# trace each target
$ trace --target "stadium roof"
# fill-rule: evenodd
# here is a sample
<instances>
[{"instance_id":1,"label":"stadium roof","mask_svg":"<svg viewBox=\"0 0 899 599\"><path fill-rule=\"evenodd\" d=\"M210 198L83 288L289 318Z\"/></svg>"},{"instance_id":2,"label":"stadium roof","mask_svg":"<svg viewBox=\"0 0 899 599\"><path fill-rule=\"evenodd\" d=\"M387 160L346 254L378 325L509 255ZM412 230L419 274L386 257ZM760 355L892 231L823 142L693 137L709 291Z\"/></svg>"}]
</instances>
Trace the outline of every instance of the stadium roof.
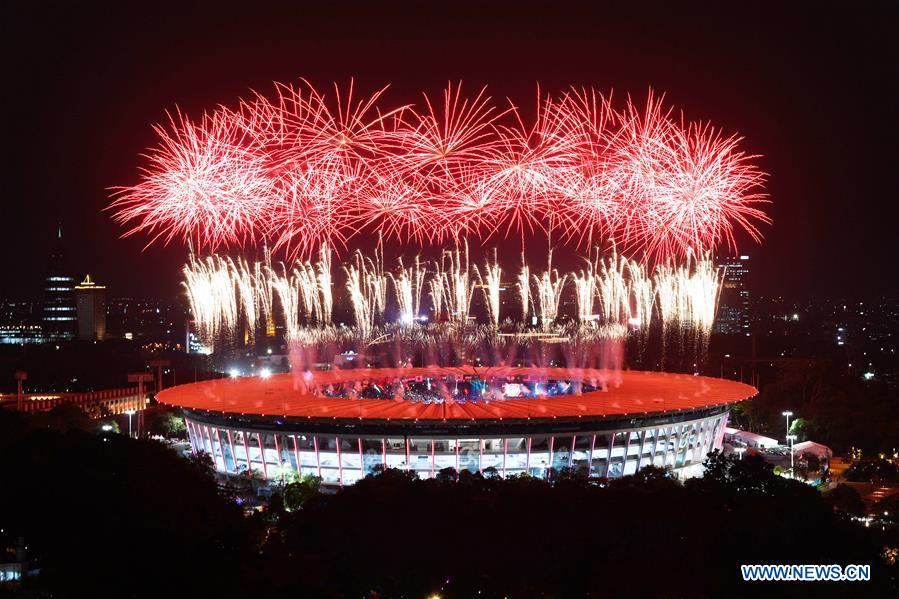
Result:
<instances>
[{"instance_id":1,"label":"stadium roof","mask_svg":"<svg viewBox=\"0 0 899 599\"><path fill-rule=\"evenodd\" d=\"M514 420L616 416L698 409L737 402L755 396L756 388L739 382L701 376L655 372L628 371L616 372L588 369L546 368L520 368L428 367L318 371L304 375L280 374L266 378L252 377L213 380L177 386L159 392L156 397L161 403L182 408L226 413L323 419L397 420ZM419 377L447 377L523 377L527 380L576 380L607 388L577 395L457 402L429 403L390 399L361 399L322 396L304 389L348 382L410 380Z\"/></svg>"}]
</instances>

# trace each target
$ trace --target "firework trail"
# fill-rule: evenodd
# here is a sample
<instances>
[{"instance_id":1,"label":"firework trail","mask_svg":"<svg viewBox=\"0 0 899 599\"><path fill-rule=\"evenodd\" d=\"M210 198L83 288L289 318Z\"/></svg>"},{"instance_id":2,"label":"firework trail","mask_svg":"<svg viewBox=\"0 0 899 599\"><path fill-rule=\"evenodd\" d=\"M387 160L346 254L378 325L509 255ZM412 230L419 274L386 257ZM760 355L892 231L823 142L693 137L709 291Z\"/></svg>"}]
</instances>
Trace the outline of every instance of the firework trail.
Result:
<instances>
[{"instance_id":1,"label":"firework trail","mask_svg":"<svg viewBox=\"0 0 899 599\"><path fill-rule=\"evenodd\" d=\"M576 299L578 308L577 313L578 319L582 324L592 320L594 317L593 309L596 292L596 285L592 265L588 263L587 270L582 270L575 274L570 275L575 288Z\"/></svg>"},{"instance_id":2,"label":"firework trail","mask_svg":"<svg viewBox=\"0 0 899 599\"><path fill-rule=\"evenodd\" d=\"M499 326L500 317L500 301L501 279L502 270L497 260L496 251L494 251L493 263L487 262L484 266L484 273L483 277L477 266L473 267L483 293L488 313L488 318L495 327Z\"/></svg>"},{"instance_id":3,"label":"firework trail","mask_svg":"<svg viewBox=\"0 0 899 599\"><path fill-rule=\"evenodd\" d=\"M387 274L393 282L396 298L400 313L400 322L405 325L412 325L419 316L421 296L426 274L426 270L421 265L417 256L413 266L405 268L401 259L399 261L399 275Z\"/></svg>"},{"instance_id":4,"label":"firework trail","mask_svg":"<svg viewBox=\"0 0 899 599\"><path fill-rule=\"evenodd\" d=\"M526 263L524 254L522 252L522 265L518 276L517 285L522 311L522 320L527 322L529 314L530 302L530 271L529 267Z\"/></svg>"},{"instance_id":5,"label":"firework trail","mask_svg":"<svg viewBox=\"0 0 899 599\"><path fill-rule=\"evenodd\" d=\"M343 267L347 278L346 287L354 313L357 328L363 337L368 338L373 328L376 309L371 294L370 277L366 268L366 258L357 252L355 263Z\"/></svg>"},{"instance_id":6,"label":"firework trail","mask_svg":"<svg viewBox=\"0 0 899 599\"><path fill-rule=\"evenodd\" d=\"M552 251L548 256L548 267L540 276L534 275L534 279L536 303L540 322L543 327L547 327L555 321L558 315L560 301L563 288L568 275L559 275L558 271L552 268Z\"/></svg>"},{"instance_id":7,"label":"firework trail","mask_svg":"<svg viewBox=\"0 0 899 599\"><path fill-rule=\"evenodd\" d=\"M321 307L321 321L325 323L330 323L332 318L333 304L331 266L331 253L330 249L327 245L323 245L320 249L318 261L315 268Z\"/></svg>"},{"instance_id":8,"label":"firework trail","mask_svg":"<svg viewBox=\"0 0 899 599\"><path fill-rule=\"evenodd\" d=\"M613 249L611 254L607 259L599 261L597 270L596 284L599 300L601 320L607 324L627 325L631 317L630 290L627 274L628 270L628 261Z\"/></svg>"},{"instance_id":9,"label":"firework trail","mask_svg":"<svg viewBox=\"0 0 899 599\"><path fill-rule=\"evenodd\" d=\"M457 246L454 251L444 251L438 270L437 276L442 280L444 287L443 296L446 301L450 320L458 324L465 324L468 320L470 305L474 289L469 262L469 252L467 242L461 247Z\"/></svg>"}]
</instances>

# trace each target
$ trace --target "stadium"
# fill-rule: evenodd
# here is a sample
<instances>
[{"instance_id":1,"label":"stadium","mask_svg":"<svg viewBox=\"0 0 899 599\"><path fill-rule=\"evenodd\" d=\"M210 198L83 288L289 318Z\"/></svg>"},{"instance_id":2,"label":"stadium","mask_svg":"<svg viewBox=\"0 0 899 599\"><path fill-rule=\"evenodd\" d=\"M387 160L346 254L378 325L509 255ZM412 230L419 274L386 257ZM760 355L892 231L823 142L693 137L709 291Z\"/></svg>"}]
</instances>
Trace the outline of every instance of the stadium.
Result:
<instances>
[{"instance_id":1,"label":"stadium","mask_svg":"<svg viewBox=\"0 0 899 599\"><path fill-rule=\"evenodd\" d=\"M294 474L319 476L327 485L348 485L384 467L410 470L422 478L432 478L445 468L503 476L526 474L547 479L566 469L612 478L632 474L646 465L669 467L682 479L699 474L706 453L721 447L730 404L755 396L756 389L746 384L702 376L653 372L572 368L436 367L351 369L211 380L169 388L157 394L158 402L183 409L193 451L211 454L217 471L234 475L250 470L273 482Z\"/></svg>"}]
</instances>

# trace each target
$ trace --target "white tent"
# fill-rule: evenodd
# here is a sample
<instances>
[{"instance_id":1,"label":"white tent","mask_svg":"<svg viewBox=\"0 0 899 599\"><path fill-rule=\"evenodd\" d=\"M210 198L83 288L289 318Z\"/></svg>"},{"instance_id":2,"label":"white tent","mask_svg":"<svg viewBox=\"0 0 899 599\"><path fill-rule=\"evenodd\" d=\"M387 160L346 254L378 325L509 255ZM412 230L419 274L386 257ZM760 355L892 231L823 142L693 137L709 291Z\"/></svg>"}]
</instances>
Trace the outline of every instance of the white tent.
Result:
<instances>
[{"instance_id":1,"label":"white tent","mask_svg":"<svg viewBox=\"0 0 899 599\"><path fill-rule=\"evenodd\" d=\"M778 446L779 444L777 440L759 434L732 428L727 426L725 429L725 439L731 443L735 442L746 445L755 449L765 449Z\"/></svg>"},{"instance_id":2,"label":"white tent","mask_svg":"<svg viewBox=\"0 0 899 599\"><path fill-rule=\"evenodd\" d=\"M831 459L832 455L832 450L825 445L810 441L807 441L793 445L793 449L794 455L801 456L807 453L811 453L820 459Z\"/></svg>"}]
</instances>

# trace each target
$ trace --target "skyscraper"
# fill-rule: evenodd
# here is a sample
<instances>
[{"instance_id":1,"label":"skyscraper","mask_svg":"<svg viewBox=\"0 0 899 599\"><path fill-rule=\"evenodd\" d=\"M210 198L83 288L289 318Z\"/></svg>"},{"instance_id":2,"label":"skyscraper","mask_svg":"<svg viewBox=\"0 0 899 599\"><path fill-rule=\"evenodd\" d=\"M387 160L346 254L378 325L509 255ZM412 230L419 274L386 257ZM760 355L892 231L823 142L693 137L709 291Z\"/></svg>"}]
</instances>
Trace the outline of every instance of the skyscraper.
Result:
<instances>
[{"instance_id":1,"label":"skyscraper","mask_svg":"<svg viewBox=\"0 0 899 599\"><path fill-rule=\"evenodd\" d=\"M106 286L97 285L88 274L85 279L74 288L77 308L78 338L82 340L95 340L102 341L106 335Z\"/></svg>"},{"instance_id":2,"label":"skyscraper","mask_svg":"<svg viewBox=\"0 0 899 599\"><path fill-rule=\"evenodd\" d=\"M750 335L748 274L749 273L749 256L745 255L720 257L717 262L718 269L724 269L724 273L719 302L717 317L714 327L716 333L732 335Z\"/></svg>"},{"instance_id":3,"label":"skyscraper","mask_svg":"<svg viewBox=\"0 0 899 599\"><path fill-rule=\"evenodd\" d=\"M50 256L44 291L44 301L42 322L45 336L50 340L68 340L74 338L76 327L76 311L73 292L74 278L70 273L64 258L61 226L59 226L56 242Z\"/></svg>"}]
</instances>

